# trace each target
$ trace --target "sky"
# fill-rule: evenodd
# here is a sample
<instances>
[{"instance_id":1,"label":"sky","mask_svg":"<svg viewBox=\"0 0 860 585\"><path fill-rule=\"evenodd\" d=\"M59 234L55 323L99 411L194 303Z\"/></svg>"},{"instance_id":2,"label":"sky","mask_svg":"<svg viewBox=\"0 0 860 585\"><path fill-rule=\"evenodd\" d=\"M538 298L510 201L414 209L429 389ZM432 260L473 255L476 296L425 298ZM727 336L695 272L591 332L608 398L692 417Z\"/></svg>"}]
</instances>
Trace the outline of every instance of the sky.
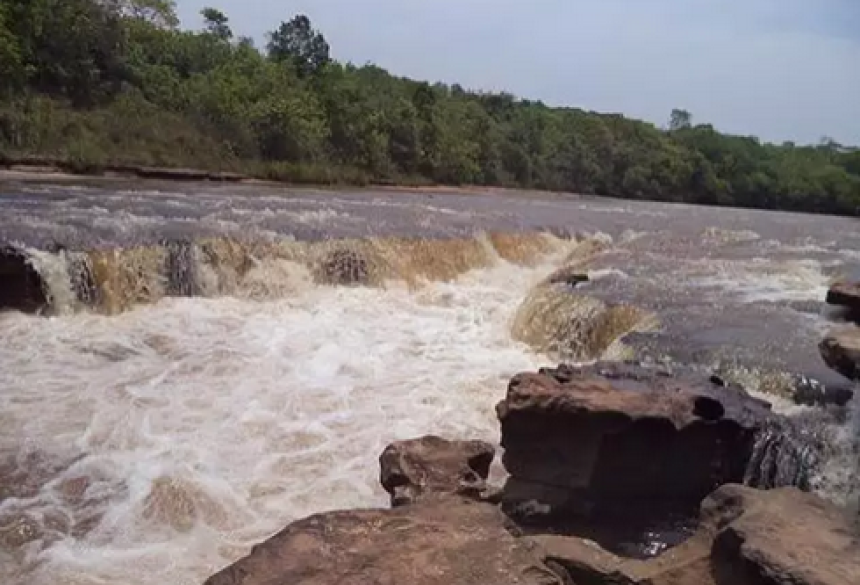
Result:
<instances>
[{"instance_id":1,"label":"sky","mask_svg":"<svg viewBox=\"0 0 860 585\"><path fill-rule=\"evenodd\" d=\"M590 110L619 113L665 125L673 108L689 109L696 123L710 123L725 132L756 136L775 142L817 143L824 135L845 144L860 145L860 0L177 0L179 17L186 28L200 28L199 10L212 5L228 14L235 34L253 37L259 46L264 46L266 33L298 13L306 14L331 43L333 58L358 64L374 63L396 74L424 80L454 83L476 90L504 90L521 97Z\"/></svg>"}]
</instances>

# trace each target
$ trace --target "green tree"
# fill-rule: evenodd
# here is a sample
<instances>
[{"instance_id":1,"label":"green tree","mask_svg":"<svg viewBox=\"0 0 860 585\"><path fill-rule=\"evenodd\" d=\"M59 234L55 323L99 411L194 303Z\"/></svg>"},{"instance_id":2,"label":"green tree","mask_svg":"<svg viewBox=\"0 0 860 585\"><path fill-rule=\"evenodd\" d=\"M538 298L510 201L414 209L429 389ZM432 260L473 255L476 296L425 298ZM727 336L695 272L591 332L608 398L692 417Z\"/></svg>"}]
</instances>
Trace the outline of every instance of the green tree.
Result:
<instances>
[{"instance_id":1,"label":"green tree","mask_svg":"<svg viewBox=\"0 0 860 585\"><path fill-rule=\"evenodd\" d=\"M269 37L268 52L270 58L278 62L291 62L300 76L308 76L318 73L331 61L330 54L330 47L324 36L313 28L309 18L303 15L299 15L288 22L282 23L278 29L270 33Z\"/></svg>"},{"instance_id":2,"label":"green tree","mask_svg":"<svg viewBox=\"0 0 860 585\"><path fill-rule=\"evenodd\" d=\"M104 5L108 6L131 18L137 19L159 27L173 29L179 25L179 20L176 13L176 0L102 0Z\"/></svg>"},{"instance_id":3,"label":"green tree","mask_svg":"<svg viewBox=\"0 0 860 585\"><path fill-rule=\"evenodd\" d=\"M813 145L769 144L752 137L727 135L708 125L693 125L689 111L674 110L666 132L646 122L570 108L553 108L504 93L471 92L461 86L405 80L373 65L358 67L331 61L329 44L305 16L298 16L272 32L264 55L245 37L235 42L226 14L212 7L201 12L206 26L202 31L179 30L173 0L0 0L0 150L4 155L38 154L61 158L79 170L94 169L108 163L176 165L239 170L271 178L308 181L420 181L533 187L632 198L854 214L860 209L860 151L828 140Z\"/></svg>"},{"instance_id":4,"label":"green tree","mask_svg":"<svg viewBox=\"0 0 860 585\"><path fill-rule=\"evenodd\" d=\"M20 90L23 84L25 76L24 67L19 39L7 26L7 8L0 4L0 79L4 80L0 88L0 94L9 94Z\"/></svg>"},{"instance_id":5,"label":"green tree","mask_svg":"<svg viewBox=\"0 0 860 585\"><path fill-rule=\"evenodd\" d=\"M223 41L230 41L233 37L233 33L229 25L229 20L223 12L214 8L208 7L202 10L201 14L204 20L205 28L210 34Z\"/></svg>"},{"instance_id":6,"label":"green tree","mask_svg":"<svg viewBox=\"0 0 860 585\"><path fill-rule=\"evenodd\" d=\"M690 128L692 125L692 115L689 111L682 109L673 109L670 116L669 130L673 132Z\"/></svg>"}]
</instances>

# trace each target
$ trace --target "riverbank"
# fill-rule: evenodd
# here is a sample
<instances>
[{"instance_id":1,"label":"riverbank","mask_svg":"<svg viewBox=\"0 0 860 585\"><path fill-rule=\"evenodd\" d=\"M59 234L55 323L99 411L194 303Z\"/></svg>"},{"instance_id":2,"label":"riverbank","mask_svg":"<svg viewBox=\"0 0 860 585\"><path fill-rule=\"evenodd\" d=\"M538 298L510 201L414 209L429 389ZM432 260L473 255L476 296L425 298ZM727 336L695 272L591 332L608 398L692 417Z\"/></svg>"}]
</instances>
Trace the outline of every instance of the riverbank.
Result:
<instances>
[{"instance_id":1,"label":"riverbank","mask_svg":"<svg viewBox=\"0 0 860 585\"><path fill-rule=\"evenodd\" d=\"M418 193L433 195L504 195L522 198L578 198L582 196L574 193L512 187L469 185L442 185L413 179L402 182L382 181L355 181L333 180L313 181L293 180L286 176L281 179L266 178L265 172L259 176L227 171L212 171L196 168L156 167L140 165L108 165L84 169L58 159L40 157L0 161L0 181L50 183L85 182L114 179L124 181L137 179L180 184L229 184L277 188L301 187L306 188L332 188L365 187L384 192Z\"/></svg>"}]
</instances>

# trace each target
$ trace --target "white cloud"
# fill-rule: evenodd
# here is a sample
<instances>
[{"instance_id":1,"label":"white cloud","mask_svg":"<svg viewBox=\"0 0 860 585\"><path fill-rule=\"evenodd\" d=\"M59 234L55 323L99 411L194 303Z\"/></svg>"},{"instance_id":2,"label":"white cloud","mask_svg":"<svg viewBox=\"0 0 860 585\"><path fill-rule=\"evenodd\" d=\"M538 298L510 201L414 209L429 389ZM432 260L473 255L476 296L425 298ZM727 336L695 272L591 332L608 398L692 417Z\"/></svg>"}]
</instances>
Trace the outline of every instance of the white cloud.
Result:
<instances>
[{"instance_id":1,"label":"white cloud","mask_svg":"<svg viewBox=\"0 0 860 585\"><path fill-rule=\"evenodd\" d=\"M358 63L374 62L398 74L435 81L441 80L479 89L504 89L521 96L554 104L617 112L662 123L674 106L690 109L698 120L732 133L755 134L769 140L815 141L825 134L845 143L860 144L860 38L848 35L860 21L860 8L851 0L561 0L295 0L286 4L277 0L179 0L180 15L187 26L198 26L197 14L204 5L215 4L229 15L237 32L262 40L265 32L296 13L307 13L331 42L336 57Z\"/></svg>"}]
</instances>

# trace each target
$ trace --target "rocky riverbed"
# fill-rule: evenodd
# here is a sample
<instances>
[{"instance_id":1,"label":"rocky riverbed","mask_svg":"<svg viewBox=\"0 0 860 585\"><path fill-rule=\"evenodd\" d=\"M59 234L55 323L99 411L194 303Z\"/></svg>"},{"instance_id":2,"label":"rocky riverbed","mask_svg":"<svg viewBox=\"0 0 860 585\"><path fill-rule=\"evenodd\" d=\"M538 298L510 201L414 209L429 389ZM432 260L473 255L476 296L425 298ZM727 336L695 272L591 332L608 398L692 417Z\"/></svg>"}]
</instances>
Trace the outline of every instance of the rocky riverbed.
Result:
<instances>
[{"instance_id":1,"label":"rocky riverbed","mask_svg":"<svg viewBox=\"0 0 860 585\"><path fill-rule=\"evenodd\" d=\"M854 327L841 309L824 304L830 284L859 277L860 241L852 219L501 192L294 191L246 185L185 185L105 180L64 185L6 182L0 190L0 579L13 585L201 583L289 525L289 544L311 551L292 568L308 578L362 582L360 574L323 572L359 559L372 576L468 558L476 580L519 572L589 584L588 577L558 571L577 564L559 550L596 550L608 567L648 565L706 541L699 510L721 484L807 492L852 519L857 501L858 423L853 381L818 346L831 330ZM446 536L437 556L429 553L424 527ZM528 422L540 410L569 418L569 424ZM317 528L334 539L320 545L345 563L315 552ZM403 556L378 557L391 547L402 527ZM353 549L351 537L377 533L366 550ZM459 499L437 503L438 491L476 503L461 513ZM449 451L440 440L408 441L432 433L461 446ZM774 506L800 507L804 496L787 496ZM610 365L543 369L550 364L593 364L598 359ZM521 380L511 402L504 391L511 380ZM774 509L753 495L748 509ZM475 561L477 553L493 556L488 566ZM488 457L502 443L503 457ZM384 451L382 477L376 458Z\"/></svg>"}]
</instances>

